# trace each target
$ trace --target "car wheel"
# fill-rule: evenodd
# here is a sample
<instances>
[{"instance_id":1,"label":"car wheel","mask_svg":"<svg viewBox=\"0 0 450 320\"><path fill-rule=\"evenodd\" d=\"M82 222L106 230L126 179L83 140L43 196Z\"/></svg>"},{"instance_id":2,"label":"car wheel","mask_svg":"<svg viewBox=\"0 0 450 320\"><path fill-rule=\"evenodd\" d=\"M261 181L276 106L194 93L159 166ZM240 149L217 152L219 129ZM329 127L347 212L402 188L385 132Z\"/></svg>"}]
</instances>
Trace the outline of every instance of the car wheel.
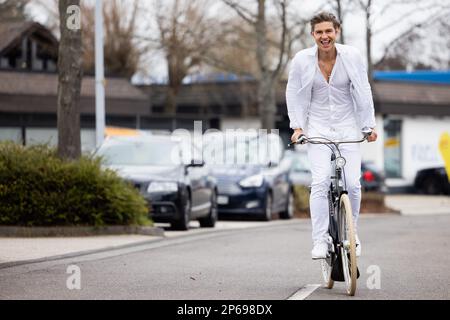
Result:
<instances>
[{"instance_id":1,"label":"car wheel","mask_svg":"<svg viewBox=\"0 0 450 320\"><path fill-rule=\"evenodd\" d=\"M191 201L188 195L184 204L181 214L181 216L171 224L172 228L176 230L188 230L189 228L190 215L191 207Z\"/></svg>"},{"instance_id":2,"label":"car wheel","mask_svg":"<svg viewBox=\"0 0 450 320\"><path fill-rule=\"evenodd\" d=\"M292 219L294 215L295 207L295 203L294 194L292 190L289 190L288 195L286 209L285 211L280 212L280 218L283 219Z\"/></svg>"},{"instance_id":3,"label":"car wheel","mask_svg":"<svg viewBox=\"0 0 450 320\"><path fill-rule=\"evenodd\" d=\"M208 227L206 228L210 228L214 227L218 217L217 199L217 195L214 191L213 194L211 198L211 206L210 211L207 217L199 219L200 226L203 228Z\"/></svg>"},{"instance_id":4,"label":"car wheel","mask_svg":"<svg viewBox=\"0 0 450 320\"><path fill-rule=\"evenodd\" d=\"M271 194L269 193L267 193L266 200L265 208L264 212L263 217L262 217L264 221L270 221L272 218L272 211L273 199Z\"/></svg>"}]
</instances>

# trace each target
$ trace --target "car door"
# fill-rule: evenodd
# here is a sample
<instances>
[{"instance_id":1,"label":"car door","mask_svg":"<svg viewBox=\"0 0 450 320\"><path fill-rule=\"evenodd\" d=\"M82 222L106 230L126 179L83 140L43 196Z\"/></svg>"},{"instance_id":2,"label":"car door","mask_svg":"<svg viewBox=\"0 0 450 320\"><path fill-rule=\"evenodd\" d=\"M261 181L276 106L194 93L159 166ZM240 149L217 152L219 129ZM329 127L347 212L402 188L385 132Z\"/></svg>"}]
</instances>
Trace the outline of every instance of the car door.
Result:
<instances>
[{"instance_id":1,"label":"car door","mask_svg":"<svg viewBox=\"0 0 450 320\"><path fill-rule=\"evenodd\" d=\"M196 147L191 145L191 149L187 150L188 146L184 146L184 152L186 155L183 160L191 165L187 166L186 172L191 183L192 203L192 216L197 217L209 211L209 208L211 204L211 195L212 191L209 184L209 175L208 168L204 164L202 159L197 155L201 155Z\"/></svg>"}]
</instances>

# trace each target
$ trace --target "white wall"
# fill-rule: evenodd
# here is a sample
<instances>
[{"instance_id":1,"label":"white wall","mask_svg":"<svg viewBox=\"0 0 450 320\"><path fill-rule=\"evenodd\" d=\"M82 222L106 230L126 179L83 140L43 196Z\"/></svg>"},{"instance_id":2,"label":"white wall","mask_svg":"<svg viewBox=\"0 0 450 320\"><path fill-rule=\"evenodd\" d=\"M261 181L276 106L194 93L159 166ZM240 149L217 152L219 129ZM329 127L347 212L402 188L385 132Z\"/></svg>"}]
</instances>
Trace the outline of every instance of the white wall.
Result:
<instances>
[{"instance_id":1,"label":"white wall","mask_svg":"<svg viewBox=\"0 0 450 320\"><path fill-rule=\"evenodd\" d=\"M51 147L56 147L58 142L58 133L56 128L26 128L26 145L43 144L48 143ZM96 144L95 129L81 129L81 145L83 153L88 153L92 152L95 148Z\"/></svg>"},{"instance_id":2,"label":"white wall","mask_svg":"<svg viewBox=\"0 0 450 320\"><path fill-rule=\"evenodd\" d=\"M444 117L440 118L434 117L411 117L403 117L402 132L402 171L403 177L407 182L412 184L418 170L435 167L444 167L444 161L439 150L439 142L442 135L446 132L450 134L450 117Z\"/></svg>"}]
</instances>

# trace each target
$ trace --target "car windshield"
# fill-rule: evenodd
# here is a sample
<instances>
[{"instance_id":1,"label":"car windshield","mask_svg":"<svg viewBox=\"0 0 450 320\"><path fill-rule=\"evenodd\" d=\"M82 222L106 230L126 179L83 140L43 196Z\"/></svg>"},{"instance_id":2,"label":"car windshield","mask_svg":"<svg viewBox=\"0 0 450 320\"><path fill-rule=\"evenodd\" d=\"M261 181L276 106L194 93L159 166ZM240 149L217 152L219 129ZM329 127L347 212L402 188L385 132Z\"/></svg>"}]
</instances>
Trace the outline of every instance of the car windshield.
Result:
<instances>
[{"instance_id":1,"label":"car windshield","mask_svg":"<svg viewBox=\"0 0 450 320\"><path fill-rule=\"evenodd\" d=\"M114 141L114 143L109 143L104 145L98 150L97 154L102 157L106 165L124 165L147 166L175 166L180 164L181 160L179 148L176 143L169 141Z\"/></svg>"},{"instance_id":2,"label":"car windshield","mask_svg":"<svg viewBox=\"0 0 450 320\"><path fill-rule=\"evenodd\" d=\"M212 164L224 164L229 165L254 164L265 165L270 161L273 163L279 163L282 152L278 140L272 136L268 136L260 138L243 136L237 137L231 136L233 137L220 137L217 139L211 139L206 143L205 143L203 156L206 162Z\"/></svg>"}]
</instances>

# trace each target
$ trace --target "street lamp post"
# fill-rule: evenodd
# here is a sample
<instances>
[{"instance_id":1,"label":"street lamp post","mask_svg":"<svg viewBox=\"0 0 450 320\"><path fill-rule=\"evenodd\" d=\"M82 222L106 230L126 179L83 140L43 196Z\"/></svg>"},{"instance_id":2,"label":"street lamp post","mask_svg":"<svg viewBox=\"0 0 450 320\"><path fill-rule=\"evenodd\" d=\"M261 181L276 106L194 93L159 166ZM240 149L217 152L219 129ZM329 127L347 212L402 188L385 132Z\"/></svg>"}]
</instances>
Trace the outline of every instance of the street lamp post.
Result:
<instances>
[{"instance_id":1,"label":"street lamp post","mask_svg":"<svg viewBox=\"0 0 450 320\"><path fill-rule=\"evenodd\" d=\"M105 123L105 90L104 67L103 29L103 5L102 0L96 0L95 7L95 67L96 89L96 105L95 109L96 115L96 146L99 147L102 143L104 139Z\"/></svg>"}]
</instances>

